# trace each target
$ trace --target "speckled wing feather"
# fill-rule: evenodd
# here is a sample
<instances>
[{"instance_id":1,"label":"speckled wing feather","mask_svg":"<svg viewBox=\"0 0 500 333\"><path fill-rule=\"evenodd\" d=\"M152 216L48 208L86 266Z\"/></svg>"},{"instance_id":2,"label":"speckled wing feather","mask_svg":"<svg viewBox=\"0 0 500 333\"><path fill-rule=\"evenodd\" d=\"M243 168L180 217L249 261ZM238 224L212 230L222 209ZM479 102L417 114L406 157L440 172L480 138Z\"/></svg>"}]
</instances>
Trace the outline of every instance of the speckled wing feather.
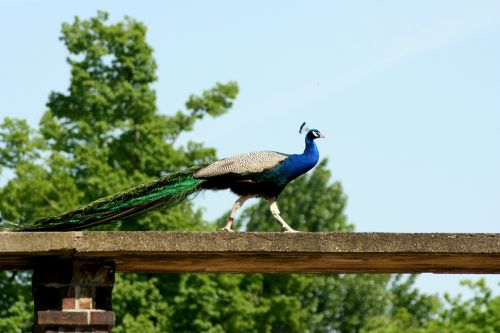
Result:
<instances>
[{"instance_id":1,"label":"speckled wing feather","mask_svg":"<svg viewBox=\"0 0 500 333\"><path fill-rule=\"evenodd\" d=\"M288 155L271 151L262 151L258 152L254 152L242 154L220 160L213 163L201 169L194 174L194 177L201 179L220 176L228 174L237 174L244 175L254 173L258 173L276 166L286 159L287 159Z\"/></svg>"}]
</instances>

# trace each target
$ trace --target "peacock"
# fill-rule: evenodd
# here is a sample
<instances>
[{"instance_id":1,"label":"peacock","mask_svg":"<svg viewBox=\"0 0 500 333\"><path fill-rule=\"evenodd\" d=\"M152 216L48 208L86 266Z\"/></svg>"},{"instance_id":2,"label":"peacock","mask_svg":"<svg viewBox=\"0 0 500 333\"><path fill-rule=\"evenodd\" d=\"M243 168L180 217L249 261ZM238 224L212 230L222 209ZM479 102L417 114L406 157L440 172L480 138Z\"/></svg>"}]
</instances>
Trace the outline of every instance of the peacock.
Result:
<instances>
[{"instance_id":1,"label":"peacock","mask_svg":"<svg viewBox=\"0 0 500 333\"><path fill-rule=\"evenodd\" d=\"M226 226L221 230L232 232L232 225L237 211L248 199L258 197L268 200L271 214L281 225L285 232L296 232L285 221L281 216L278 208L277 201L279 195L288 183L313 168L319 160L319 153L314 140L325 137L321 132L315 129L309 129L304 122L299 129L300 134L306 132L305 141L305 151L301 154L287 154L271 151L263 151L246 153L222 159L208 164L192 167L162 177L149 183L137 186L125 191L99 199L79 208L53 216L41 218L31 223L15 224L4 221L4 229L19 231L57 231L78 230L138 214L161 206L170 207L190 198L192 194L205 190L218 190L229 189L239 197L232 207Z\"/></svg>"}]
</instances>

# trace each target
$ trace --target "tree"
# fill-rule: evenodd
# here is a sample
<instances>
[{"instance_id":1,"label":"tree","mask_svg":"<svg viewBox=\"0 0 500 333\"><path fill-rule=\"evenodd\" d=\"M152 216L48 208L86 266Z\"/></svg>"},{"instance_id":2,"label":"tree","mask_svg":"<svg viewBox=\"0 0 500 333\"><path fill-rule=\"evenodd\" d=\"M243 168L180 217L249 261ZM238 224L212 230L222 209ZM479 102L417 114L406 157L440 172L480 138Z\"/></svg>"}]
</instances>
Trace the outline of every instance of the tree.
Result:
<instances>
[{"instance_id":1,"label":"tree","mask_svg":"<svg viewBox=\"0 0 500 333\"><path fill-rule=\"evenodd\" d=\"M473 291L473 296L469 299L463 300L461 296L453 297L445 294L445 300L448 304L441 308L437 319L429 323L428 327L428 331L455 332L487 333L500 332L500 296L493 296L492 291L486 284L483 278L475 282L468 280L463 281L460 283Z\"/></svg>"},{"instance_id":2,"label":"tree","mask_svg":"<svg viewBox=\"0 0 500 333\"><path fill-rule=\"evenodd\" d=\"M500 332L500 296L494 297L490 288L486 287L485 280L481 279L475 282L468 280L461 281L461 284L473 291L473 296L469 299L464 300L461 296L451 297L445 293L444 300L439 301L435 297L433 301L433 307L424 314L425 320L419 321L404 307L400 307L397 311L378 317L372 318L362 331L364 333L394 333L398 332L425 333L441 332L448 333L456 332L487 333ZM426 299L430 296L424 296Z\"/></svg>"},{"instance_id":3,"label":"tree","mask_svg":"<svg viewBox=\"0 0 500 333\"><path fill-rule=\"evenodd\" d=\"M189 142L184 146L177 144L177 139L184 133L192 130L195 123L206 116L217 117L227 112L239 92L236 82L219 83L199 96L191 95L186 103L186 109L170 115L158 114L156 106L156 95L151 85L156 79L156 64L152 55L152 49L145 40L146 28L143 24L127 17L122 22L110 24L108 14L100 11L96 17L86 20L75 19L72 24L63 23L61 39L69 50L68 62L71 67L71 80L67 93L54 92L50 94L46 113L42 116L39 130L31 129L25 121L7 118L0 126L0 168L12 169L16 175L0 190L0 209L7 220L23 222L66 210L189 165L194 165L215 159L215 150L197 142ZM159 210L147 215L129 219L124 223L101 227L105 229L138 230L156 229L165 230L200 230L209 228L200 211L193 210L191 203L187 202L169 210ZM153 315L168 309L161 301L161 296L149 298L157 312L132 311L133 307L118 307L118 329L127 330L137 326L139 322L158 331L166 323ZM148 290L152 295L159 290L155 280L127 274L117 280L115 297L133 305L143 294L130 294L130 289ZM29 293L0 298L0 313L12 315L20 311L19 320L26 320L25 327L29 327L33 313L19 310L19 304L30 298ZM0 276L0 284L7 290L27 290L28 275L24 274L22 279L10 277L15 273ZM17 327L17 319L0 323Z\"/></svg>"},{"instance_id":4,"label":"tree","mask_svg":"<svg viewBox=\"0 0 500 333\"><path fill-rule=\"evenodd\" d=\"M0 290L2 291L0 294L0 331L7 333L18 333L20 329L23 332L27 332L31 330L31 326L33 319L33 304L29 301L31 298L31 287L29 283L30 275L14 272L0 272Z\"/></svg>"}]
</instances>

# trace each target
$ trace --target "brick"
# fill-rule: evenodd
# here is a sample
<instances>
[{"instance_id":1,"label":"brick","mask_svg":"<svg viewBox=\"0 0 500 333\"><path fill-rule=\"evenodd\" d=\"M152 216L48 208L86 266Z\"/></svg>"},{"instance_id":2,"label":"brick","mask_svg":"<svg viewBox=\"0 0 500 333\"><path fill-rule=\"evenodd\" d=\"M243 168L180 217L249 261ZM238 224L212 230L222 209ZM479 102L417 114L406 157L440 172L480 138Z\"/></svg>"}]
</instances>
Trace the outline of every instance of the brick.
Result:
<instances>
[{"instance_id":1,"label":"brick","mask_svg":"<svg viewBox=\"0 0 500 333\"><path fill-rule=\"evenodd\" d=\"M80 298L78 301L79 305L79 309L92 309L93 307L93 302L91 298Z\"/></svg>"},{"instance_id":2,"label":"brick","mask_svg":"<svg viewBox=\"0 0 500 333\"><path fill-rule=\"evenodd\" d=\"M37 325L48 325L52 326L56 325L79 326L84 326L89 324L88 319L88 311L37 311Z\"/></svg>"},{"instance_id":3,"label":"brick","mask_svg":"<svg viewBox=\"0 0 500 333\"><path fill-rule=\"evenodd\" d=\"M115 313L112 311L92 311L90 314L90 321L91 325L97 325L114 326L115 322Z\"/></svg>"},{"instance_id":4,"label":"brick","mask_svg":"<svg viewBox=\"0 0 500 333\"><path fill-rule=\"evenodd\" d=\"M62 308L63 310L74 309L76 308L76 302L75 298L71 297L65 297L67 298L63 298L62 303Z\"/></svg>"}]
</instances>

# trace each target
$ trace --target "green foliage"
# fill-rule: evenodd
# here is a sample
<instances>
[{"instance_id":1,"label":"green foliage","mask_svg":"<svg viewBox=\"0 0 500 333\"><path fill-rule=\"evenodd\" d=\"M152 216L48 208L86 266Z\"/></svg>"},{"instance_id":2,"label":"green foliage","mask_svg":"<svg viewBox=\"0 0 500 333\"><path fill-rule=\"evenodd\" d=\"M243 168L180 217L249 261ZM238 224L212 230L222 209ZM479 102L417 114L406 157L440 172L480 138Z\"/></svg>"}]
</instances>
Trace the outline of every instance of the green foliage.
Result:
<instances>
[{"instance_id":1,"label":"green foliage","mask_svg":"<svg viewBox=\"0 0 500 333\"><path fill-rule=\"evenodd\" d=\"M81 202L82 195L74 182L70 172L66 167L67 159L55 151L51 156L47 158L47 163L50 167L30 161L22 161L17 164L14 169L16 177L8 182L0 191L2 199L0 203L0 208L4 216L7 220L20 222L31 221L43 215L61 211L77 205Z\"/></svg>"},{"instance_id":2,"label":"green foliage","mask_svg":"<svg viewBox=\"0 0 500 333\"><path fill-rule=\"evenodd\" d=\"M172 331L177 332L219 332L238 331L246 327L247 329L253 326L250 319L246 324L245 321L252 317L255 311L255 306L247 298L247 293L239 288L241 283L241 276L187 274L179 277L178 292L173 296L172 303L174 310L172 321Z\"/></svg>"},{"instance_id":3,"label":"green foliage","mask_svg":"<svg viewBox=\"0 0 500 333\"><path fill-rule=\"evenodd\" d=\"M391 295L390 306L388 314L392 317L398 317L400 314L406 316L407 322L413 326L419 327L424 326L432 319L434 315L441 305L436 296L428 295L422 295L418 290L414 288L414 284L418 275L411 275L404 281L402 275L395 275L390 286Z\"/></svg>"},{"instance_id":4,"label":"green foliage","mask_svg":"<svg viewBox=\"0 0 500 333\"><path fill-rule=\"evenodd\" d=\"M28 123L24 120L15 119L6 117L0 125L0 161L2 161L1 165L8 168L14 168L23 161L31 161L39 157L39 150L43 145L43 141L39 138L34 136L34 131L29 127Z\"/></svg>"},{"instance_id":5,"label":"green foliage","mask_svg":"<svg viewBox=\"0 0 500 333\"><path fill-rule=\"evenodd\" d=\"M493 297L491 290L486 285L484 279L473 282L468 280L462 281L462 285L467 287L475 294L469 299L464 300L461 296L453 297L445 295L443 304L438 301L436 297L425 296L421 296L419 302L412 302L414 307L423 307L417 314L409 312L412 307L399 307L393 312L383 316L373 318L365 327L362 331L364 333L394 333L399 332L422 333L432 333L436 332L451 333L457 332L478 333L489 333L500 332L500 296ZM430 307L426 303L432 303Z\"/></svg>"},{"instance_id":6,"label":"green foliage","mask_svg":"<svg viewBox=\"0 0 500 333\"><path fill-rule=\"evenodd\" d=\"M487 333L500 332L500 296L493 297L491 289L487 287L483 278L475 282L468 280L462 281L462 284L472 290L474 294L470 299L464 300L459 296L453 298L445 294L445 299L448 304L441 311L438 319L430 323L431 328L437 328L442 332L456 332Z\"/></svg>"},{"instance_id":7,"label":"green foliage","mask_svg":"<svg viewBox=\"0 0 500 333\"><path fill-rule=\"evenodd\" d=\"M25 273L9 272L4 272L0 271L0 332L11 333L27 332L31 331L31 324L33 320L33 302L29 300L31 299L30 275Z\"/></svg>"},{"instance_id":8,"label":"green foliage","mask_svg":"<svg viewBox=\"0 0 500 333\"><path fill-rule=\"evenodd\" d=\"M167 332L171 318L172 310L170 306L166 303L164 298L160 293L158 286L158 279L151 277L133 274L127 275L116 274L116 282L113 294L113 309L116 313L117 319L116 327L113 331L118 333L131 332L141 332L145 333L162 332Z\"/></svg>"}]
</instances>

